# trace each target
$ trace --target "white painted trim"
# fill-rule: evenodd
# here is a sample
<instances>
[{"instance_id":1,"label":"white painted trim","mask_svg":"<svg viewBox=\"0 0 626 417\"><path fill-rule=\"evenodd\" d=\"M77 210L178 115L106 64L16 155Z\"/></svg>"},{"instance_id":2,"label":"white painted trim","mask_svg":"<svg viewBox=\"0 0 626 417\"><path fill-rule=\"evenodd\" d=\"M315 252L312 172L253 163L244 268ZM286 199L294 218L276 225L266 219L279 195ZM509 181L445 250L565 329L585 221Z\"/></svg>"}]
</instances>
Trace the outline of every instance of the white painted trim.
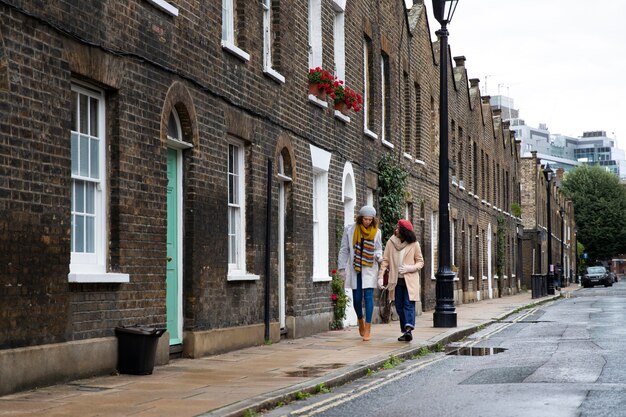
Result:
<instances>
[{"instance_id":1,"label":"white painted trim","mask_svg":"<svg viewBox=\"0 0 626 417\"><path fill-rule=\"evenodd\" d=\"M273 80L281 84L285 84L285 77L281 74L272 68L270 67L266 67L263 71L266 76L267 76Z\"/></svg>"},{"instance_id":2,"label":"white painted trim","mask_svg":"<svg viewBox=\"0 0 626 417\"><path fill-rule=\"evenodd\" d=\"M403 154L404 158L409 159L407 160L413 161L413 157L408 153L404 152Z\"/></svg>"},{"instance_id":3,"label":"white painted trim","mask_svg":"<svg viewBox=\"0 0 626 417\"><path fill-rule=\"evenodd\" d=\"M130 282L129 274L119 273L68 273L68 282L73 283L126 283Z\"/></svg>"},{"instance_id":4,"label":"white painted trim","mask_svg":"<svg viewBox=\"0 0 626 417\"><path fill-rule=\"evenodd\" d=\"M321 100L314 95L310 94L308 96L309 101L317 106L321 108L327 108L328 106L328 102L323 100Z\"/></svg>"},{"instance_id":5,"label":"white painted trim","mask_svg":"<svg viewBox=\"0 0 626 417\"><path fill-rule=\"evenodd\" d=\"M235 45L232 41L228 40L222 40L221 43L222 48L228 52L232 54L241 60L246 62L250 60L250 54L241 49Z\"/></svg>"},{"instance_id":6,"label":"white painted trim","mask_svg":"<svg viewBox=\"0 0 626 417\"><path fill-rule=\"evenodd\" d=\"M325 172L329 171L330 162L332 154L324 150L313 145L310 145L310 149L312 164L314 170Z\"/></svg>"},{"instance_id":7,"label":"white painted trim","mask_svg":"<svg viewBox=\"0 0 626 417\"><path fill-rule=\"evenodd\" d=\"M351 118L345 115L340 111L336 110L334 110L334 117L339 120L345 123L350 123Z\"/></svg>"},{"instance_id":8,"label":"white painted trim","mask_svg":"<svg viewBox=\"0 0 626 417\"><path fill-rule=\"evenodd\" d=\"M416 164L424 166L426 165L425 161L418 159L416 159L415 162Z\"/></svg>"},{"instance_id":9,"label":"white painted trim","mask_svg":"<svg viewBox=\"0 0 626 417\"><path fill-rule=\"evenodd\" d=\"M172 5L166 1L164 0L146 0L150 3L151 3L163 11L175 17L177 17L179 13L178 8Z\"/></svg>"},{"instance_id":10,"label":"white painted trim","mask_svg":"<svg viewBox=\"0 0 626 417\"><path fill-rule=\"evenodd\" d=\"M312 277L312 281L315 282L328 282L332 280L332 277L323 275L313 275Z\"/></svg>"},{"instance_id":11,"label":"white painted trim","mask_svg":"<svg viewBox=\"0 0 626 417\"><path fill-rule=\"evenodd\" d=\"M342 177L342 197L341 201L344 203L346 202L345 198L346 196L351 197L352 201L356 202L356 184L353 167L350 161L347 161L344 166ZM351 216L349 223L353 223L353 216Z\"/></svg>"},{"instance_id":12,"label":"white painted trim","mask_svg":"<svg viewBox=\"0 0 626 417\"><path fill-rule=\"evenodd\" d=\"M389 142L384 139L381 140L383 145L391 149L394 149L394 145L390 142Z\"/></svg>"},{"instance_id":13,"label":"white painted trim","mask_svg":"<svg viewBox=\"0 0 626 417\"><path fill-rule=\"evenodd\" d=\"M365 136L371 139L378 139L378 135L375 133L371 131L366 127L364 127L364 132L363 132Z\"/></svg>"},{"instance_id":14,"label":"white painted trim","mask_svg":"<svg viewBox=\"0 0 626 417\"><path fill-rule=\"evenodd\" d=\"M227 276L227 281L251 281L260 280L260 276L258 275L250 274L246 273L232 272L234 273L229 273Z\"/></svg>"}]
</instances>

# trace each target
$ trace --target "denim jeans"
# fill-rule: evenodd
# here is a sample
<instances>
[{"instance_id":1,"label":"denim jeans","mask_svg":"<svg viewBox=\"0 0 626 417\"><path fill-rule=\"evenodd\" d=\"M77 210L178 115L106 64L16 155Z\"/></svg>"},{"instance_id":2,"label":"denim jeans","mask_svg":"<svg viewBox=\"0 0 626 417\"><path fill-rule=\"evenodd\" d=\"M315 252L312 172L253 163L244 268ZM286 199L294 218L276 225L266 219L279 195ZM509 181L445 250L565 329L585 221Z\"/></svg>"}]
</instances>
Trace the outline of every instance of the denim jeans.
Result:
<instances>
[{"instance_id":1,"label":"denim jeans","mask_svg":"<svg viewBox=\"0 0 626 417\"><path fill-rule=\"evenodd\" d=\"M362 319L363 315L362 304L364 298L366 311L365 314L365 320L368 324L372 322L373 309L374 305L373 294L373 288L362 288L362 277L361 273L357 273L357 289L353 289L353 303L356 314L358 319Z\"/></svg>"},{"instance_id":2,"label":"denim jeans","mask_svg":"<svg viewBox=\"0 0 626 417\"><path fill-rule=\"evenodd\" d=\"M410 301L407 286L403 283L399 283L395 288L395 301L396 311L399 317L400 325L402 333L406 331L406 327L415 328L415 301Z\"/></svg>"}]
</instances>

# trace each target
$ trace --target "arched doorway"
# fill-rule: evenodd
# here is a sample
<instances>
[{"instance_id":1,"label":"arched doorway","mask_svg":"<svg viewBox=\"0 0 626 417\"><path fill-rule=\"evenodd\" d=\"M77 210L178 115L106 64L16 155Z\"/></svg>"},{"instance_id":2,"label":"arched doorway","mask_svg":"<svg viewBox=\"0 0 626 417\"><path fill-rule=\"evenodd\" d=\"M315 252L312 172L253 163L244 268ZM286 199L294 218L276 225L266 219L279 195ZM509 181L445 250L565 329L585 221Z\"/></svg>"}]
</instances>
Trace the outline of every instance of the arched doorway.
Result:
<instances>
[{"instance_id":1,"label":"arched doorway","mask_svg":"<svg viewBox=\"0 0 626 417\"><path fill-rule=\"evenodd\" d=\"M342 187L342 200L344 208L344 219L343 224L346 226L354 222L356 199L356 191L354 175L352 164L349 161L344 164ZM357 317L353 308L346 308L346 317L344 321L344 326L355 326L357 323ZM350 301L349 306L353 305L352 290L345 290Z\"/></svg>"}]
</instances>

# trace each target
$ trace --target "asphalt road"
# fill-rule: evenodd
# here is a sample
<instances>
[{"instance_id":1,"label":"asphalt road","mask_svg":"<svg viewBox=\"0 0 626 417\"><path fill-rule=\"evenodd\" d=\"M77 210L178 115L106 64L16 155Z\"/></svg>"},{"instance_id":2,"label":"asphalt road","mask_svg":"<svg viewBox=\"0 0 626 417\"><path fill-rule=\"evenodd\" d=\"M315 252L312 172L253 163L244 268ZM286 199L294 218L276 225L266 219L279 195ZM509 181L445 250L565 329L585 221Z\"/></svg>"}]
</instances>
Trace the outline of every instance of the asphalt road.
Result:
<instances>
[{"instance_id":1,"label":"asphalt road","mask_svg":"<svg viewBox=\"0 0 626 417\"><path fill-rule=\"evenodd\" d=\"M405 362L392 369L377 371L370 376L323 394L316 395L306 400L294 402L268 412L266 416L422 416L430 417L469 416L531 416L535 417L588 416L626 417L626 280L609 288L597 287L575 291L571 298L559 300L524 311L486 328L449 348L467 348L456 354L436 353Z\"/></svg>"}]
</instances>

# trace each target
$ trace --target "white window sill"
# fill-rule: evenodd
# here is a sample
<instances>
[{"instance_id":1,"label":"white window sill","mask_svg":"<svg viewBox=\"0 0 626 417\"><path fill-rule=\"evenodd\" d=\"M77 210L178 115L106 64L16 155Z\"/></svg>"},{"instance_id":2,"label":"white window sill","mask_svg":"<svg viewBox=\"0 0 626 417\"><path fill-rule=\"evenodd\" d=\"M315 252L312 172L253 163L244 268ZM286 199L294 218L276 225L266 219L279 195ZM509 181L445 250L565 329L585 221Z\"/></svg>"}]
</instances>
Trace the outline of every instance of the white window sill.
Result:
<instances>
[{"instance_id":1,"label":"white window sill","mask_svg":"<svg viewBox=\"0 0 626 417\"><path fill-rule=\"evenodd\" d=\"M332 279L332 277L325 275L313 275L312 280L314 282L330 282Z\"/></svg>"},{"instance_id":2,"label":"white window sill","mask_svg":"<svg viewBox=\"0 0 626 417\"><path fill-rule=\"evenodd\" d=\"M494 275L493 278L494 280L498 280L499 278L499 276L498 275Z\"/></svg>"},{"instance_id":3,"label":"white window sill","mask_svg":"<svg viewBox=\"0 0 626 417\"><path fill-rule=\"evenodd\" d=\"M334 117L339 120L345 123L350 123L350 117L349 117L345 115L340 111L336 110L334 110Z\"/></svg>"},{"instance_id":4,"label":"white window sill","mask_svg":"<svg viewBox=\"0 0 626 417\"><path fill-rule=\"evenodd\" d=\"M129 278L129 274L117 273L68 273L68 281L71 283L126 283L130 282Z\"/></svg>"},{"instance_id":5,"label":"white window sill","mask_svg":"<svg viewBox=\"0 0 626 417\"><path fill-rule=\"evenodd\" d=\"M285 77L281 74L272 68L270 67L266 67L263 72L266 75L273 80L281 84L285 84Z\"/></svg>"},{"instance_id":6,"label":"white window sill","mask_svg":"<svg viewBox=\"0 0 626 417\"><path fill-rule=\"evenodd\" d=\"M222 40L221 45L223 49L232 54L241 60L246 62L250 60L250 55L246 52L241 49L228 40Z\"/></svg>"},{"instance_id":7,"label":"white window sill","mask_svg":"<svg viewBox=\"0 0 626 417\"><path fill-rule=\"evenodd\" d=\"M416 158L415 163L419 165L425 166L425 161L418 159L417 160Z\"/></svg>"},{"instance_id":8,"label":"white window sill","mask_svg":"<svg viewBox=\"0 0 626 417\"><path fill-rule=\"evenodd\" d=\"M172 5L166 1L164 0L147 0L148 2L153 4L158 8L167 13L175 17L178 16L179 12L178 13L178 8Z\"/></svg>"},{"instance_id":9,"label":"white window sill","mask_svg":"<svg viewBox=\"0 0 626 417\"><path fill-rule=\"evenodd\" d=\"M363 130L364 135L371 139L378 139L378 135L375 133L369 130L368 128L364 127L364 132Z\"/></svg>"},{"instance_id":10,"label":"white window sill","mask_svg":"<svg viewBox=\"0 0 626 417\"><path fill-rule=\"evenodd\" d=\"M326 101L321 100L314 95L310 94L308 96L309 101L315 105L321 108L327 108L328 106L328 102Z\"/></svg>"},{"instance_id":11,"label":"white window sill","mask_svg":"<svg viewBox=\"0 0 626 417\"><path fill-rule=\"evenodd\" d=\"M482 276L482 280L486 280L489 278L486 276Z\"/></svg>"},{"instance_id":12,"label":"white window sill","mask_svg":"<svg viewBox=\"0 0 626 417\"><path fill-rule=\"evenodd\" d=\"M391 149L394 149L394 145L390 142L386 141L385 139L381 139L383 145Z\"/></svg>"},{"instance_id":13,"label":"white window sill","mask_svg":"<svg viewBox=\"0 0 626 417\"><path fill-rule=\"evenodd\" d=\"M242 272L230 272L227 277L227 281L253 281L260 280L260 276L258 275L251 274Z\"/></svg>"},{"instance_id":14,"label":"white window sill","mask_svg":"<svg viewBox=\"0 0 626 417\"><path fill-rule=\"evenodd\" d=\"M454 187L458 187L458 183L456 181L452 181L452 186Z\"/></svg>"},{"instance_id":15,"label":"white window sill","mask_svg":"<svg viewBox=\"0 0 626 417\"><path fill-rule=\"evenodd\" d=\"M471 281L475 280L476 279L472 276L469 276L468 280Z\"/></svg>"},{"instance_id":16,"label":"white window sill","mask_svg":"<svg viewBox=\"0 0 626 417\"><path fill-rule=\"evenodd\" d=\"M408 153L404 152L403 154L404 158L409 159L407 160L413 161L413 157Z\"/></svg>"},{"instance_id":17,"label":"white window sill","mask_svg":"<svg viewBox=\"0 0 626 417\"><path fill-rule=\"evenodd\" d=\"M460 185L459 188L459 190L464 191L465 189L466 188L462 185Z\"/></svg>"},{"instance_id":18,"label":"white window sill","mask_svg":"<svg viewBox=\"0 0 626 417\"><path fill-rule=\"evenodd\" d=\"M474 195L471 191L468 191L468 195L471 197L475 196Z\"/></svg>"}]
</instances>

